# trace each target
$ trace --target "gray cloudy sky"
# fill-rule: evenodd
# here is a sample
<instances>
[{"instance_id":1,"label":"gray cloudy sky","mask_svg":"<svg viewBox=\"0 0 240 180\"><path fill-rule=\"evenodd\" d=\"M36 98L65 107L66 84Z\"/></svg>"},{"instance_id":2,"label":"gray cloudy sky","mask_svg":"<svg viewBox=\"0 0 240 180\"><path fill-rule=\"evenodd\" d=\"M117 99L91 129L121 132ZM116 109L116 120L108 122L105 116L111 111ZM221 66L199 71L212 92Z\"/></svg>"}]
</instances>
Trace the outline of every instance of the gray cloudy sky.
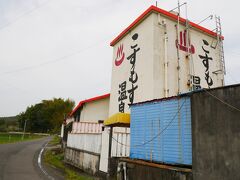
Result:
<instances>
[{"instance_id":1,"label":"gray cloudy sky","mask_svg":"<svg viewBox=\"0 0 240 180\"><path fill-rule=\"evenodd\" d=\"M43 99L50 99L54 97L70 98L75 100L77 104L79 100L88 98L110 92L111 71L112 49L109 45L110 41L117 35L147 8L156 2L151 0L120 0L116 1L110 0L93 0L89 1L77 0L0 0L0 109L0 116L8 116L15 115L25 110L27 106L40 102ZM238 8L240 4L237 0L219 0L183 1L188 3L188 18L194 22L198 22L205 18L211 14L216 14L221 16L223 33L225 37L224 45L225 51L225 58L227 70L226 84L234 84L240 82L240 47L239 43L240 39L240 24L238 18ZM169 10L177 6L177 0L158 0L158 7ZM214 20L207 20L201 25L214 29ZM183 16L185 16L185 11L182 7Z\"/></svg>"}]
</instances>

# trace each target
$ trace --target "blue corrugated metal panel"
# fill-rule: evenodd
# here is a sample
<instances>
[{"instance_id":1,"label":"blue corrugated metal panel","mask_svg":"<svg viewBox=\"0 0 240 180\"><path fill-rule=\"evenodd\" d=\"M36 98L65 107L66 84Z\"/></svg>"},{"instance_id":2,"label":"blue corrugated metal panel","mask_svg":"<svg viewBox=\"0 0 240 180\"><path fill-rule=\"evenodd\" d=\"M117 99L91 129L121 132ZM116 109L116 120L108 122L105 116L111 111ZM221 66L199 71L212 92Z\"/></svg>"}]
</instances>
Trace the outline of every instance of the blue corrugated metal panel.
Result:
<instances>
[{"instance_id":1,"label":"blue corrugated metal panel","mask_svg":"<svg viewBox=\"0 0 240 180\"><path fill-rule=\"evenodd\" d=\"M130 158L148 160L158 162L162 162L172 164L179 164L192 165L192 150L191 127L191 118L190 97L182 97L178 99L176 98L167 100L155 102L149 102L142 104L136 104L131 107L131 127Z\"/></svg>"}]
</instances>

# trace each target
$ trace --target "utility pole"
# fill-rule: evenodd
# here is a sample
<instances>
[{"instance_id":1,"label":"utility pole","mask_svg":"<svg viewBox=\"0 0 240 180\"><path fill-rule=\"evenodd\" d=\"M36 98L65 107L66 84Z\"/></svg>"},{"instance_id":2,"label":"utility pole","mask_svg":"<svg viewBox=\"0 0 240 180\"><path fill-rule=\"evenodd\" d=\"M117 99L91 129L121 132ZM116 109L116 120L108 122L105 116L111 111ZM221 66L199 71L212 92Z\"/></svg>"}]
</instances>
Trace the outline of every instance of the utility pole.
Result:
<instances>
[{"instance_id":1,"label":"utility pole","mask_svg":"<svg viewBox=\"0 0 240 180\"><path fill-rule=\"evenodd\" d=\"M24 138L26 128L27 120L26 118L24 125L24 131L22 137L22 141Z\"/></svg>"}]
</instances>

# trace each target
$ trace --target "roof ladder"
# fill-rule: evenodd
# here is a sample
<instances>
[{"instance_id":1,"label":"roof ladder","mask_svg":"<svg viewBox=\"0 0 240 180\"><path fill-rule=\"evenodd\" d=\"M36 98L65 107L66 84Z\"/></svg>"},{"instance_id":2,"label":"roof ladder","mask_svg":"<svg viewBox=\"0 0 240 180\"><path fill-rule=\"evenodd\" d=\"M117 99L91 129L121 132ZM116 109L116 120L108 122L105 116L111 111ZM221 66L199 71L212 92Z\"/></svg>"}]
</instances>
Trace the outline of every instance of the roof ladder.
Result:
<instances>
[{"instance_id":1,"label":"roof ladder","mask_svg":"<svg viewBox=\"0 0 240 180\"><path fill-rule=\"evenodd\" d=\"M223 43L222 34L221 23L220 16L215 16L216 26L217 42L218 45L219 43L219 47L220 53L219 52L221 67L221 73L222 71L225 75L226 74L225 63L224 52Z\"/></svg>"}]
</instances>

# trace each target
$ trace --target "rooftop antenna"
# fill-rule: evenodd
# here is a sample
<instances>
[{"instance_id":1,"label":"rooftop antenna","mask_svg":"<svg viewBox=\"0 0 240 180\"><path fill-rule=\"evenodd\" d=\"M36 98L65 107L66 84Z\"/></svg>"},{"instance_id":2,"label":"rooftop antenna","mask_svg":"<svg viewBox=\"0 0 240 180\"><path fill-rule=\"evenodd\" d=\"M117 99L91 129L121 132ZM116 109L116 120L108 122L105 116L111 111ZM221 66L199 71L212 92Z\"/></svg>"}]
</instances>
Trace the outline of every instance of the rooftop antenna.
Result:
<instances>
[{"instance_id":1,"label":"rooftop antenna","mask_svg":"<svg viewBox=\"0 0 240 180\"><path fill-rule=\"evenodd\" d=\"M184 5L188 3L185 2L183 3L178 6L174 8L169 11L170 12L174 11L174 10L179 8ZM178 2L179 4L179 1Z\"/></svg>"},{"instance_id":2,"label":"rooftop antenna","mask_svg":"<svg viewBox=\"0 0 240 180\"><path fill-rule=\"evenodd\" d=\"M217 44L219 44L220 51L219 55L220 54L221 68L220 72L221 70L224 74L225 76L226 74L225 61L224 54L223 43L222 36L222 32L221 23L220 16L216 16L215 14L216 28L217 40Z\"/></svg>"},{"instance_id":3,"label":"rooftop antenna","mask_svg":"<svg viewBox=\"0 0 240 180\"><path fill-rule=\"evenodd\" d=\"M180 16L180 0L178 0L178 16Z\"/></svg>"},{"instance_id":4,"label":"rooftop antenna","mask_svg":"<svg viewBox=\"0 0 240 180\"><path fill-rule=\"evenodd\" d=\"M158 4L156 0L156 7L158 7Z\"/></svg>"},{"instance_id":5,"label":"rooftop antenna","mask_svg":"<svg viewBox=\"0 0 240 180\"><path fill-rule=\"evenodd\" d=\"M202 20L198 23L197 22L198 25L207 20L207 19L211 19L209 20L213 19L213 15L209 15L209 16Z\"/></svg>"}]
</instances>

